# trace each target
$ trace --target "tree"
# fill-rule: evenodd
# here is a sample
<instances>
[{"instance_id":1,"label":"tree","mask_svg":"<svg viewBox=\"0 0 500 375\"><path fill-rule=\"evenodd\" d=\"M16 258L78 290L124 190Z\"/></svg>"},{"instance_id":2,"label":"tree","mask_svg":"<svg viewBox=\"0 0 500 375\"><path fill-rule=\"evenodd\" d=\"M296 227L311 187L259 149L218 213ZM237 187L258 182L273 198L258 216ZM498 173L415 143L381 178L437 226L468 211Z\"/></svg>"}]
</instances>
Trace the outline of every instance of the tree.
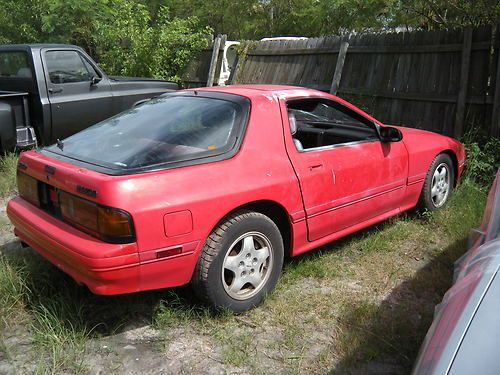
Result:
<instances>
[{"instance_id":1,"label":"tree","mask_svg":"<svg viewBox=\"0 0 500 375\"><path fill-rule=\"evenodd\" d=\"M103 66L108 70L120 75L135 75L176 80L180 80L180 74L197 52L206 47L208 43L207 34L212 33L208 27L199 27L197 18L191 17L184 19L176 18L170 19L168 8L160 6L153 22L152 17L147 8L143 4L119 0L111 1L112 8L107 16L100 19L96 24L96 51Z\"/></svg>"},{"instance_id":2,"label":"tree","mask_svg":"<svg viewBox=\"0 0 500 375\"><path fill-rule=\"evenodd\" d=\"M121 74L161 78L178 80L187 63L207 44L206 34L212 33L210 28L200 26L199 21L194 17L183 19L171 18L166 7L160 6L154 20L146 6L137 1L123 0L0 0L0 43L44 43L48 42L76 44L84 48L111 74Z\"/></svg>"}]
</instances>

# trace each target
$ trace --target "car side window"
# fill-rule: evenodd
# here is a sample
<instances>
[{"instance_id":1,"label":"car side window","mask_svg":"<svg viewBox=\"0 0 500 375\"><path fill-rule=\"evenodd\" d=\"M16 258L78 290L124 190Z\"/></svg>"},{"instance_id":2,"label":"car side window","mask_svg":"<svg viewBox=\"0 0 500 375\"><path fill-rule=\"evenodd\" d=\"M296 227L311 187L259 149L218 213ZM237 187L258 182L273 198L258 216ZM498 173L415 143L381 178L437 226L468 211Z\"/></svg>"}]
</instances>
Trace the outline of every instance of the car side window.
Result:
<instances>
[{"instance_id":1,"label":"car side window","mask_svg":"<svg viewBox=\"0 0 500 375\"><path fill-rule=\"evenodd\" d=\"M307 98L309 99L294 100L287 103L288 113L290 128L295 145L299 151L337 145L347 144L355 142L377 140L378 136L374 126L369 120L339 103L334 101L320 98Z\"/></svg>"},{"instance_id":2,"label":"car side window","mask_svg":"<svg viewBox=\"0 0 500 375\"><path fill-rule=\"evenodd\" d=\"M76 51L70 51L65 50L61 51L47 51L45 54L45 59L47 66L49 76L51 83L59 84L90 81L94 76L98 76L92 66Z\"/></svg>"}]
</instances>

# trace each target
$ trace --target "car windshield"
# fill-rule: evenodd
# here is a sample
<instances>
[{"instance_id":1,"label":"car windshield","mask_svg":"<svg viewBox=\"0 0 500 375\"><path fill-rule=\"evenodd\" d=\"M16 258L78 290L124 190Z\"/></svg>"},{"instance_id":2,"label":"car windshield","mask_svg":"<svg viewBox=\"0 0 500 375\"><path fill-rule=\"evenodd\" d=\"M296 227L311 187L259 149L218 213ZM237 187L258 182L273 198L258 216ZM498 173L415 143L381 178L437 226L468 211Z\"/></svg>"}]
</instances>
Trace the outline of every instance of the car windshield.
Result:
<instances>
[{"instance_id":1,"label":"car windshield","mask_svg":"<svg viewBox=\"0 0 500 375\"><path fill-rule=\"evenodd\" d=\"M221 155L234 148L240 131L244 112L242 106L236 102L205 96L188 94L186 95L169 95L153 99L69 137L47 148L48 151L85 162L108 168L125 170L144 169L166 163L171 163Z\"/></svg>"}]
</instances>

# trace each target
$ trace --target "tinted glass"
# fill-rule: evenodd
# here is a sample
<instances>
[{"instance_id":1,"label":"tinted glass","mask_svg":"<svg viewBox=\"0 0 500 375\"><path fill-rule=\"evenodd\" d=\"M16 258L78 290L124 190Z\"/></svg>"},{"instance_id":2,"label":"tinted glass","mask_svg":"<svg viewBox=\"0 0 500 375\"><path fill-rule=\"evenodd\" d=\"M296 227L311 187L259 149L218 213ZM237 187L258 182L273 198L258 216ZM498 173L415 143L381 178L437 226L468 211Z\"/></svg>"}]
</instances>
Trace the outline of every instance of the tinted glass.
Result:
<instances>
[{"instance_id":1,"label":"tinted glass","mask_svg":"<svg viewBox=\"0 0 500 375\"><path fill-rule=\"evenodd\" d=\"M89 71L89 70L78 52L72 51L49 51L45 53L45 58L49 75L50 81L55 84L70 83L75 82L90 81L95 74L94 71Z\"/></svg>"},{"instance_id":2,"label":"tinted glass","mask_svg":"<svg viewBox=\"0 0 500 375\"><path fill-rule=\"evenodd\" d=\"M195 96L166 96L152 100L93 126L64 140L61 144L48 147L49 151L64 155L78 160L114 169L139 169L166 163L172 163L223 154L234 147L243 118L243 110L239 104L226 100Z\"/></svg>"},{"instance_id":3,"label":"tinted glass","mask_svg":"<svg viewBox=\"0 0 500 375\"><path fill-rule=\"evenodd\" d=\"M8 51L4 52L0 52L0 76L3 77L30 78L32 77L31 69L28 62L28 57L27 53L23 52L13 52Z\"/></svg>"}]
</instances>

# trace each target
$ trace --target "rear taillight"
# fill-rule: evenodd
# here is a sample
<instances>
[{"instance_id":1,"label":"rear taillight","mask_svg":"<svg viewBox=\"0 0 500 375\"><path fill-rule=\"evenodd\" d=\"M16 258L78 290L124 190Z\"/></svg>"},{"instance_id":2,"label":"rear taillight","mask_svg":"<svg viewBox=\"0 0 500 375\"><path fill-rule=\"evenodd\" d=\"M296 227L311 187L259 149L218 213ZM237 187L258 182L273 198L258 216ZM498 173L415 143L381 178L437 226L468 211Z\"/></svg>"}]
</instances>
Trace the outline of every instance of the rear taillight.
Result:
<instances>
[{"instance_id":1,"label":"rear taillight","mask_svg":"<svg viewBox=\"0 0 500 375\"><path fill-rule=\"evenodd\" d=\"M130 214L122 210L103 206L97 204L61 191L59 191L59 204L61 215L64 220L86 232L104 241L114 243L127 243L135 241L133 222Z\"/></svg>"},{"instance_id":2,"label":"rear taillight","mask_svg":"<svg viewBox=\"0 0 500 375\"><path fill-rule=\"evenodd\" d=\"M39 194L38 189L38 181L35 179L23 173L18 171L17 174L17 183L19 195L24 199L33 204L37 206L40 206Z\"/></svg>"}]
</instances>

